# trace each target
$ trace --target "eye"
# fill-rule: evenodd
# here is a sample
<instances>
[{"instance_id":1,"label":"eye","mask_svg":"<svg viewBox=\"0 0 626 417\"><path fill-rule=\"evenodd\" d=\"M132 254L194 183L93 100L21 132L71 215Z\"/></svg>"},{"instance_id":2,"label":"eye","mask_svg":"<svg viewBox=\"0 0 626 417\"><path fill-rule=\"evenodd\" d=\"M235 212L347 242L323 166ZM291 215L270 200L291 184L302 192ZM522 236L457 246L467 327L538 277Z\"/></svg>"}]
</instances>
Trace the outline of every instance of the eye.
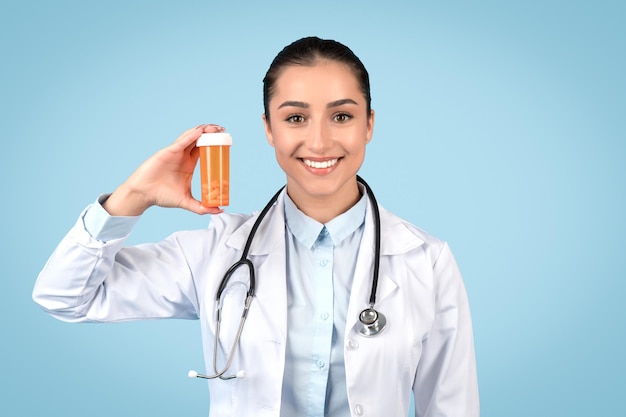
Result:
<instances>
[{"instance_id":1,"label":"eye","mask_svg":"<svg viewBox=\"0 0 626 417\"><path fill-rule=\"evenodd\" d=\"M345 123L352 119L353 117L351 114L347 113L338 113L333 116L333 120L339 123Z\"/></svg>"},{"instance_id":2,"label":"eye","mask_svg":"<svg viewBox=\"0 0 626 417\"><path fill-rule=\"evenodd\" d=\"M305 119L304 118L302 115L298 114L291 114L293 115L289 115L285 120L289 123L297 124L302 123L303 123Z\"/></svg>"}]
</instances>

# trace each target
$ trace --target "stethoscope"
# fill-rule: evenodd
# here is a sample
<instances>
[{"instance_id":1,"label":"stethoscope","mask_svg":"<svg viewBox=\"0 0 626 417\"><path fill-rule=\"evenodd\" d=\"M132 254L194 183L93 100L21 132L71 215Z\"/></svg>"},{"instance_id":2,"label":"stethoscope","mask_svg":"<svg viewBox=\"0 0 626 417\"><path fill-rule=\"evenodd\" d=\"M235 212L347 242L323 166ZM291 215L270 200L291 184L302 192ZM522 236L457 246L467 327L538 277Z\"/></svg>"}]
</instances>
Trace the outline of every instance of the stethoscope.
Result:
<instances>
[{"instance_id":1,"label":"stethoscope","mask_svg":"<svg viewBox=\"0 0 626 417\"><path fill-rule=\"evenodd\" d=\"M253 225L246 242L240 259L227 270L216 292L216 305L213 365L214 375L208 375L200 374L195 371L189 371L188 376L209 379L219 378L223 380L238 378L245 378L245 371L240 371L231 375L225 375L232 363L237 346L239 342L252 300L254 296L256 284L254 266L248 258L248 253L255 235L262 221L285 187L284 185L276 193L263 209ZM224 367L218 371L217 360L217 355L222 316L222 307L221 298L229 280L236 270L243 266L247 266L249 270L250 282L236 336ZM372 286L369 301L369 307L359 313L359 333L366 337L372 337L378 335L386 328L386 317L374 308L378 281L380 257L380 217L378 205L371 188L361 177L357 175L357 181L365 187L373 209L375 250Z\"/></svg>"}]
</instances>

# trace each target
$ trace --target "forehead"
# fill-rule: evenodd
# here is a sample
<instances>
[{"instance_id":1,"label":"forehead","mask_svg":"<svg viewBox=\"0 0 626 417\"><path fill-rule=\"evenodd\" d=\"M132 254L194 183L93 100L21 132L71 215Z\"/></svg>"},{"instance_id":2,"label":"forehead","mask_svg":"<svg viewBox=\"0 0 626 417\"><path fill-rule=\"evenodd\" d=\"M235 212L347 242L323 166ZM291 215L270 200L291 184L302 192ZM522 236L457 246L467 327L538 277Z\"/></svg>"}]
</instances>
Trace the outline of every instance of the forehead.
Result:
<instances>
[{"instance_id":1,"label":"forehead","mask_svg":"<svg viewBox=\"0 0 626 417\"><path fill-rule=\"evenodd\" d=\"M278 77L275 84L275 92L271 101L296 100L311 102L322 100L332 101L338 99L351 98L359 103L363 102L362 95L358 81L353 71L348 65L334 61L325 60L316 62L313 66L297 65L292 65L285 67Z\"/></svg>"}]
</instances>

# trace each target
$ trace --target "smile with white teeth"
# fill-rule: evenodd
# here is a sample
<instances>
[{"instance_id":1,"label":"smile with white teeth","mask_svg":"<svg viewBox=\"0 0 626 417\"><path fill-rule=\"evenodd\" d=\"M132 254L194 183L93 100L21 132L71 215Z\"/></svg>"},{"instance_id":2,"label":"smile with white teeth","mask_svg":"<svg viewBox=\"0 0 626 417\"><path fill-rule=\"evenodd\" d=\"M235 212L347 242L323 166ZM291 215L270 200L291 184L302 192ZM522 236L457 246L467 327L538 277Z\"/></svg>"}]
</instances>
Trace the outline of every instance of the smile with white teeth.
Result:
<instances>
[{"instance_id":1,"label":"smile with white teeth","mask_svg":"<svg viewBox=\"0 0 626 417\"><path fill-rule=\"evenodd\" d=\"M320 169L329 168L335 165L338 161L338 159L334 159L325 161L313 161L305 159L303 159L303 162L308 166L313 168Z\"/></svg>"}]
</instances>

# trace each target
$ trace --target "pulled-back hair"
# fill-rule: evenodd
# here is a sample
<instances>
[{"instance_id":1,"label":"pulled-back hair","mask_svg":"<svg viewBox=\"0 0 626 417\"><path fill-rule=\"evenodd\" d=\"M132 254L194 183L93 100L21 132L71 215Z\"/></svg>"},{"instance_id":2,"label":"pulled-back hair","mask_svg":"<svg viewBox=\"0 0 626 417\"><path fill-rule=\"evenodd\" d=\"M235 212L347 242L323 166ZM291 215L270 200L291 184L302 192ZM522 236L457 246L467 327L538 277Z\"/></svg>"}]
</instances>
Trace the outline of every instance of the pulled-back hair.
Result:
<instances>
[{"instance_id":1,"label":"pulled-back hair","mask_svg":"<svg viewBox=\"0 0 626 417\"><path fill-rule=\"evenodd\" d=\"M371 109L371 99L369 77L367 70L359 58L346 46L334 40L327 40L316 37L305 37L294 42L284 48L273 60L263 80L263 98L265 117L269 122L269 103L275 91L275 84L283 69L289 66L313 66L321 60L335 61L347 65L354 73L366 102L367 113L369 116Z\"/></svg>"}]
</instances>

